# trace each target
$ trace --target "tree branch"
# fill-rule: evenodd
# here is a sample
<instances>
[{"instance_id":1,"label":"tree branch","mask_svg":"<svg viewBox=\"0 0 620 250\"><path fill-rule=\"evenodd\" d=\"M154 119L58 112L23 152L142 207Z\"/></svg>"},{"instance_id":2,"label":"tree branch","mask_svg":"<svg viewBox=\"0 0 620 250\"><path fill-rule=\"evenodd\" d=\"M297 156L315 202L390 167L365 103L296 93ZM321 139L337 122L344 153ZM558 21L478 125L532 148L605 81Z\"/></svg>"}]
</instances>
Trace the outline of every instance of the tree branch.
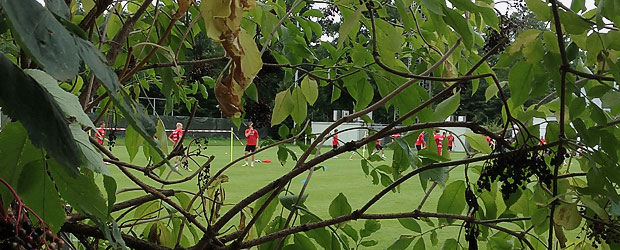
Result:
<instances>
[{"instance_id":1,"label":"tree branch","mask_svg":"<svg viewBox=\"0 0 620 250\"><path fill-rule=\"evenodd\" d=\"M178 65L197 65L220 61L228 60L229 58L224 56L222 57L208 58L204 59L200 59L189 61L177 61L176 64L172 62L166 63L156 63L145 65L146 66L140 68L140 71L154 68L169 67L175 66Z\"/></svg>"},{"instance_id":2,"label":"tree branch","mask_svg":"<svg viewBox=\"0 0 620 250\"><path fill-rule=\"evenodd\" d=\"M97 238L98 239L106 239L104 235L99 228L92 226L84 224L78 223L65 223L62 227L60 231L70 233L75 235L79 235ZM133 249L142 250L171 250L171 248L164 247L158 244L149 242L132 236L124 233L120 233L127 246Z\"/></svg>"}]
</instances>

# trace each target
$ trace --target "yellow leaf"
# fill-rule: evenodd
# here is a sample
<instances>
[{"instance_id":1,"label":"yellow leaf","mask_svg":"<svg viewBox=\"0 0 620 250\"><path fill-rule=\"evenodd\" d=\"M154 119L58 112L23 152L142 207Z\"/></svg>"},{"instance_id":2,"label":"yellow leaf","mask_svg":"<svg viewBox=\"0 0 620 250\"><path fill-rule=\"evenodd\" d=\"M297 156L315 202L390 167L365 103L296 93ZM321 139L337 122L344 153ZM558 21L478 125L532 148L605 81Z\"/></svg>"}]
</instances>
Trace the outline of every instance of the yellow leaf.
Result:
<instances>
[{"instance_id":1,"label":"yellow leaf","mask_svg":"<svg viewBox=\"0 0 620 250\"><path fill-rule=\"evenodd\" d=\"M262 68L263 64L260 53L256 44L251 36L242 28L239 33L239 42L242 48L243 48L244 54L241 58L241 67L246 79L250 79L245 87L247 87L251 81Z\"/></svg>"}]
</instances>

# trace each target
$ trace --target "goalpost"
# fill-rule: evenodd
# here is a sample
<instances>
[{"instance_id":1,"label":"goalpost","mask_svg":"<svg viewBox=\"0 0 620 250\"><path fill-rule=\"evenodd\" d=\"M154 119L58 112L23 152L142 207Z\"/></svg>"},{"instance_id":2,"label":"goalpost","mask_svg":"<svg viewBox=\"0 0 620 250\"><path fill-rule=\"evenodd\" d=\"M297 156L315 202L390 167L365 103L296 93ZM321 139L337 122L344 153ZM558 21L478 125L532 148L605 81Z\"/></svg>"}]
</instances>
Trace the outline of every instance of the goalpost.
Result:
<instances>
[{"instance_id":1,"label":"goalpost","mask_svg":"<svg viewBox=\"0 0 620 250\"><path fill-rule=\"evenodd\" d=\"M234 133L234 128L232 127L231 126L230 130L213 130L205 129L207 130L197 129L188 129L187 132L192 133L230 133L230 140L229 144L230 150L230 162L234 161L233 160L234 145L234 139L235 139L239 142L241 146L244 146L244 144L240 138ZM126 128L103 128L107 131L126 131ZM166 129L165 132L170 132L174 131L174 129Z\"/></svg>"}]
</instances>

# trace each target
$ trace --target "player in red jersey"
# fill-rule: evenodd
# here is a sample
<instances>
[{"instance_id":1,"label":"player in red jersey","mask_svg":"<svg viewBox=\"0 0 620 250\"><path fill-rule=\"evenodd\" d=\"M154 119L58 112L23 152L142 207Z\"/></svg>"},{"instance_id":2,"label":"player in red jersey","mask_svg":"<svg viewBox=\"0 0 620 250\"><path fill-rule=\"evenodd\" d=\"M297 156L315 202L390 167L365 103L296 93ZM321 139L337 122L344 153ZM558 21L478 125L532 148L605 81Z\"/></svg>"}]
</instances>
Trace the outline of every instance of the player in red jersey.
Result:
<instances>
[{"instance_id":1,"label":"player in red jersey","mask_svg":"<svg viewBox=\"0 0 620 250\"><path fill-rule=\"evenodd\" d=\"M450 131L448 134L448 151L452 152L453 147L454 143L454 137Z\"/></svg>"},{"instance_id":2,"label":"player in red jersey","mask_svg":"<svg viewBox=\"0 0 620 250\"><path fill-rule=\"evenodd\" d=\"M542 137L540 137L539 144L537 145L542 145L546 144L546 140Z\"/></svg>"},{"instance_id":3,"label":"player in red jersey","mask_svg":"<svg viewBox=\"0 0 620 250\"><path fill-rule=\"evenodd\" d=\"M258 131L253 128L253 123L251 122L250 121L248 129L245 130L245 137L247 138L245 150L245 155L247 156L250 152L255 152L256 150L259 137L259 135ZM256 156L252 155L252 160L250 166L254 166L255 157ZM248 160L246 156L245 162L246 163L241 166L248 166Z\"/></svg>"},{"instance_id":4,"label":"player in red jersey","mask_svg":"<svg viewBox=\"0 0 620 250\"><path fill-rule=\"evenodd\" d=\"M176 147L179 142L183 136L183 124L181 123L177 123L176 125L176 129L172 132L168 138L173 143L173 147ZM174 161L176 166L178 160L178 156L176 156ZM190 170L186 164L185 167L185 168L187 171L191 171L191 168ZM178 170L178 165L177 168Z\"/></svg>"},{"instance_id":5,"label":"player in red jersey","mask_svg":"<svg viewBox=\"0 0 620 250\"><path fill-rule=\"evenodd\" d=\"M382 139L378 139L377 141L376 139L376 151L372 154L375 154L379 152L380 150L382 154L381 157L384 158L385 158L384 153L384 148L381 143Z\"/></svg>"},{"instance_id":6,"label":"player in red jersey","mask_svg":"<svg viewBox=\"0 0 620 250\"><path fill-rule=\"evenodd\" d=\"M440 156L441 154L442 148L442 144L444 137L440 134L438 129L436 129L435 132L434 139L436 143L437 147L437 151Z\"/></svg>"},{"instance_id":7,"label":"player in red jersey","mask_svg":"<svg viewBox=\"0 0 620 250\"><path fill-rule=\"evenodd\" d=\"M338 129L335 129L334 132L334 134L332 138L332 145L333 149L335 149L339 146L338 133ZM338 158L338 156L334 156L333 158Z\"/></svg>"},{"instance_id":8,"label":"player in red jersey","mask_svg":"<svg viewBox=\"0 0 620 250\"><path fill-rule=\"evenodd\" d=\"M101 122L99 128L96 129L95 133L95 137L100 145L104 145L105 135L105 122Z\"/></svg>"},{"instance_id":9,"label":"player in red jersey","mask_svg":"<svg viewBox=\"0 0 620 250\"><path fill-rule=\"evenodd\" d=\"M424 132L421 132L418 137L416 141L416 148L417 150L421 150L422 148L426 148L426 145L424 137Z\"/></svg>"}]
</instances>

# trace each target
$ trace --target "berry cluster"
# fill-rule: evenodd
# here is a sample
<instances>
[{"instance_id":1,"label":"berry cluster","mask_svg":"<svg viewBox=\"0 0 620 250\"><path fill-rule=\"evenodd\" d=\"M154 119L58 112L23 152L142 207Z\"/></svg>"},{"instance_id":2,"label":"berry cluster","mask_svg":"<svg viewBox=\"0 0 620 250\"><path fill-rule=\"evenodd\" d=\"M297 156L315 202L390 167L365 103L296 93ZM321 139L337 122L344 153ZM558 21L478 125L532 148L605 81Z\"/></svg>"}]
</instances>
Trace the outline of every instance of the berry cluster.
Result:
<instances>
[{"instance_id":1,"label":"berry cluster","mask_svg":"<svg viewBox=\"0 0 620 250\"><path fill-rule=\"evenodd\" d=\"M190 82L197 82L202 83L202 77L208 75L211 69L211 67L208 63L203 65L197 65L192 68L188 75L187 80Z\"/></svg>"},{"instance_id":2,"label":"berry cluster","mask_svg":"<svg viewBox=\"0 0 620 250\"><path fill-rule=\"evenodd\" d=\"M465 238L468 242L469 248L471 250L478 250L477 237L479 236L480 232L478 225L469 221L466 221L464 226L465 228ZM465 192L465 196L467 204L469 208L468 210L470 215L474 215L478 211L479 207L476 196L474 194L469 185L468 185Z\"/></svg>"},{"instance_id":3,"label":"berry cluster","mask_svg":"<svg viewBox=\"0 0 620 250\"><path fill-rule=\"evenodd\" d=\"M194 151L197 155L201 155L202 150L207 150L207 147L209 142L207 137L198 137L200 138L195 138L194 141L196 144L196 148Z\"/></svg>"},{"instance_id":4,"label":"berry cluster","mask_svg":"<svg viewBox=\"0 0 620 250\"><path fill-rule=\"evenodd\" d=\"M498 180L502 182L501 191L504 199L506 199L519 188L526 189L526 184L530 182L530 178L536 174L540 181L548 186L551 185L553 177L550 170L545 162L543 155L536 151L528 151L523 149L515 151L503 153L497 158L488 161L484 163L484 167L477 183L480 193L483 189L490 191L491 185L494 181Z\"/></svg>"},{"instance_id":5,"label":"berry cluster","mask_svg":"<svg viewBox=\"0 0 620 250\"><path fill-rule=\"evenodd\" d=\"M500 19L499 28L501 28L499 32L494 29L489 28L485 38L486 42L483 48L483 51L487 52L496 46L504 39L514 37L516 33L523 29L525 25L524 21L514 17L510 17L503 15L499 15ZM499 54L505 49L509 42L505 42L499 45L500 46L496 53Z\"/></svg>"},{"instance_id":6,"label":"berry cluster","mask_svg":"<svg viewBox=\"0 0 620 250\"><path fill-rule=\"evenodd\" d=\"M616 226L620 223L620 217L611 217L609 223L606 223L600 220L598 216L595 215L593 220L586 220L586 224L581 229L586 231L586 238L592 241L592 245L594 248L598 248L598 246L604 242L609 245L614 244L620 244L620 227ZM585 214L585 208L581 208L580 211L581 214Z\"/></svg>"},{"instance_id":7,"label":"berry cluster","mask_svg":"<svg viewBox=\"0 0 620 250\"><path fill-rule=\"evenodd\" d=\"M112 129L108 135L108 148L111 152L112 149L115 145L115 141L117 138L116 134L116 130L114 129Z\"/></svg>"},{"instance_id":8,"label":"berry cluster","mask_svg":"<svg viewBox=\"0 0 620 250\"><path fill-rule=\"evenodd\" d=\"M52 250L64 248L64 241L61 239L54 236L54 235L49 229L41 227L34 227L31 221L23 213L19 224L16 218L11 213L7 213L5 218L0 218L0 249L17 249L21 250L52 249Z\"/></svg>"},{"instance_id":9,"label":"berry cluster","mask_svg":"<svg viewBox=\"0 0 620 250\"><path fill-rule=\"evenodd\" d=\"M270 127L271 117L271 110L268 104L263 102L256 103L254 102L246 102L245 109L246 113L245 117L253 122L255 128Z\"/></svg>"}]
</instances>

